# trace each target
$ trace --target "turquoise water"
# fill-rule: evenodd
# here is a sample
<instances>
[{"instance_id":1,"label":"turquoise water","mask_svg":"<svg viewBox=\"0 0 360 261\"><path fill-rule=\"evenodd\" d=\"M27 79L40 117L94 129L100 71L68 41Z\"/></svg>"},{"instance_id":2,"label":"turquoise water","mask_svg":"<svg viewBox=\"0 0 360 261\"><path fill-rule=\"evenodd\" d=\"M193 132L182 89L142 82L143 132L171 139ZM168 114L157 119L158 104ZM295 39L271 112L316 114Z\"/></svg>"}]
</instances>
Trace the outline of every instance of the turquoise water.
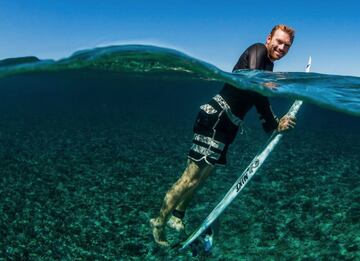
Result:
<instances>
[{"instance_id":1,"label":"turquoise water","mask_svg":"<svg viewBox=\"0 0 360 261\"><path fill-rule=\"evenodd\" d=\"M99 48L77 52L68 58L57 61L38 61L34 58L18 60L22 63L13 66L5 61L0 66L0 77L19 74L27 72L45 72L81 70L85 69L99 71L125 72L134 73L157 73L164 76L170 73L183 73L195 78L211 81L228 82L242 89L251 89L268 96L285 97L307 101L324 107L359 116L360 112L360 77L343 76L312 73L286 72L273 73L258 71L240 71L236 74L227 73L210 64L191 57L175 50L152 46L132 45L119 46ZM275 92L263 86L265 82L273 82L278 88Z\"/></svg>"},{"instance_id":2,"label":"turquoise water","mask_svg":"<svg viewBox=\"0 0 360 261\"><path fill-rule=\"evenodd\" d=\"M311 73L267 73L256 71L243 71L237 74L226 73L211 65L173 50L144 46L119 46L79 52L68 58L57 61L40 61L34 58L0 61L0 210L0 259L23 260L192 260L190 252L179 253L154 245L147 219L156 215L166 191L176 180L185 167L186 157L192 138L192 125L199 107L221 89L224 81L234 84L240 88L251 88L271 97L272 107L277 115L285 114L295 98L303 98L305 102L297 116L297 128L288 133L257 174L220 218L219 230L210 260L356 260L360 258L359 135L359 78ZM255 113L251 111L245 120L244 133L239 135L229 151L228 166L216 170L196 196L189 209L185 220L189 232L200 224L267 140ZM277 91L270 91L262 86L268 80L278 85ZM179 235L168 230L168 237L172 243L178 242Z\"/></svg>"}]
</instances>

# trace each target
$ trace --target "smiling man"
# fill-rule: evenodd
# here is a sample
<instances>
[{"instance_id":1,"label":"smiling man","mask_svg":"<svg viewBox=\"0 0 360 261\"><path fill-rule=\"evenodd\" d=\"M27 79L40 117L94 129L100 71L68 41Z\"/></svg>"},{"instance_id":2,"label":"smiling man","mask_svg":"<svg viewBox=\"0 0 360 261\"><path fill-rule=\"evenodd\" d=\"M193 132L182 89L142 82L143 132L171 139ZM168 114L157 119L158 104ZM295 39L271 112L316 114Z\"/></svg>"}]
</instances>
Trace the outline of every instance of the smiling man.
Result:
<instances>
[{"instance_id":1,"label":"smiling man","mask_svg":"<svg viewBox=\"0 0 360 261\"><path fill-rule=\"evenodd\" d=\"M165 225L167 221L168 226L179 231L184 230L183 218L187 207L192 198L197 187L210 175L213 170L215 165L226 165L226 155L228 148L235 138L237 131L247 112L254 106L258 112L264 131L269 133L275 130L280 131L285 131L295 126L295 119L284 116L279 120L274 114L271 108L268 98L256 92L247 90L241 90L229 84L225 84L222 90L207 103L201 106L194 127L194 133L193 142L188 155L188 163L186 169L182 175L166 194L158 217L151 219L150 223L155 241L162 246L168 246L165 234ZM265 44L257 43L246 49L239 59L233 70L244 69L251 69L272 71L274 66L273 62L282 58L288 53L294 39L294 30L285 25L277 25L272 30L266 40ZM265 86L272 88L271 84ZM168 220L171 213L172 217Z\"/></svg>"}]
</instances>

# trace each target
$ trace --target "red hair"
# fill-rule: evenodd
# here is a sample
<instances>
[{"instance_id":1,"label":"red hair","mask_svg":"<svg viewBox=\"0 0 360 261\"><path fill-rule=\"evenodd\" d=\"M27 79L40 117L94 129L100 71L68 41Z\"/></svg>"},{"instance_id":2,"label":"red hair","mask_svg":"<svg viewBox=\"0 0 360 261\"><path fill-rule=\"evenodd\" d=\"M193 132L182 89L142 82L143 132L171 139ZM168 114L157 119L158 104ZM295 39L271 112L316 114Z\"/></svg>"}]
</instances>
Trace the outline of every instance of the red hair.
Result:
<instances>
[{"instance_id":1,"label":"red hair","mask_svg":"<svg viewBox=\"0 0 360 261\"><path fill-rule=\"evenodd\" d=\"M282 31L287 33L290 37L291 39L291 43L293 42L295 35L295 30L288 26L283 24L279 24L279 25L274 26L270 33L270 37L274 37L273 36L277 30L282 30Z\"/></svg>"}]
</instances>

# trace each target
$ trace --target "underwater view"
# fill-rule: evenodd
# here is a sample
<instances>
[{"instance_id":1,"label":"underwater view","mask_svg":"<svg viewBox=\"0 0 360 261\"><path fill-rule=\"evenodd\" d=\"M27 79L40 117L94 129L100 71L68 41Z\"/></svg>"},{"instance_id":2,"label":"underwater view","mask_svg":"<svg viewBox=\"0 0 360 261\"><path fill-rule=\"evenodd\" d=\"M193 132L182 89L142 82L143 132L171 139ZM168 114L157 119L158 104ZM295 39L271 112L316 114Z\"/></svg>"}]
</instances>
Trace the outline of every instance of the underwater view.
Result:
<instances>
[{"instance_id":1,"label":"underwater view","mask_svg":"<svg viewBox=\"0 0 360 261\"><path fill-rule=\"evenodd\" d=\"M140 45L123 45L84 50L62 60L40 60L35 57L6 59L0 62L0 260L301 260L360 260L360 77L298 72L239 71L235 73L227 73L210 64L172 49ZM225 82L241 89L250 89L270 97L273 110L279 117L287 113L295 99L305 101L297 114L297 124L294 130L285 133L281 141L248 184L217 220L212 253L195 255L188 249L179 253L176 249L159 247L154 241L149 223L149 219L157 215L165 193L178 178L186 166L187 154L192 142L193 126L199 107L219 92ZM185 216L186 232L190 235L203 221L224 196L251 161L263 148L269 137L263 130L255 109L246 116L242 131L230 147L226 167L218 167L196 194ZM167 228L167 236L172 245L184 240L183 236ZM278 88L272 91L264 86L269 81ZM304 56L304 71L307 60Z\"/></svg>"}]
</instances>

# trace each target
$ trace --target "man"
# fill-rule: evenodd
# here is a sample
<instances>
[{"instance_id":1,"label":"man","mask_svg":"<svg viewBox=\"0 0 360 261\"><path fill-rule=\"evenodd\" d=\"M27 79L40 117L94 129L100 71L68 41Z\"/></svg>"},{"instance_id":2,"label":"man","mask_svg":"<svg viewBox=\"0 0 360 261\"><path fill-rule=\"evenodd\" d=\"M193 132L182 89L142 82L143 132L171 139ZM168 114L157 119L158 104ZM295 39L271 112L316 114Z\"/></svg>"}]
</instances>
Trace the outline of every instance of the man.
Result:
<instances>
[{"instance_id":1,"label":"man","mask_svg":"<svg viewBox=\"0 0 360 261\"><path fill-rule=\"evenodd\" d=\"M226 165L226 153L230 144L233 142L241 122L248 111L255 106L265 131L269 133L274 130L281 131L287 130L295 126L295 119L285 116L279 120L273 113L268 98L258 93L251 91L238 89L226 83L222 90L208 104L202 105L194 126L194 134L193 143L188 155L188 163L186 169L182 175L166 194L158 217L151 219L150 223L155 241L162 246L168 246L165 234L165 223L172 212L172 216L167 223L170 227L180 231L184 229L183 220L186 208L193 196L196 189L210 174L213 170L215 165ZM272 30L268 36L265 44L259 43L250 46L240 57L234 69L252 69L273 71L273 62L282 58L287 54L292 44L294 37L294 30L287 26L283 25L277 25ZM273 88L271 84L266 87Z\"/></svg>"}]
</instances>

